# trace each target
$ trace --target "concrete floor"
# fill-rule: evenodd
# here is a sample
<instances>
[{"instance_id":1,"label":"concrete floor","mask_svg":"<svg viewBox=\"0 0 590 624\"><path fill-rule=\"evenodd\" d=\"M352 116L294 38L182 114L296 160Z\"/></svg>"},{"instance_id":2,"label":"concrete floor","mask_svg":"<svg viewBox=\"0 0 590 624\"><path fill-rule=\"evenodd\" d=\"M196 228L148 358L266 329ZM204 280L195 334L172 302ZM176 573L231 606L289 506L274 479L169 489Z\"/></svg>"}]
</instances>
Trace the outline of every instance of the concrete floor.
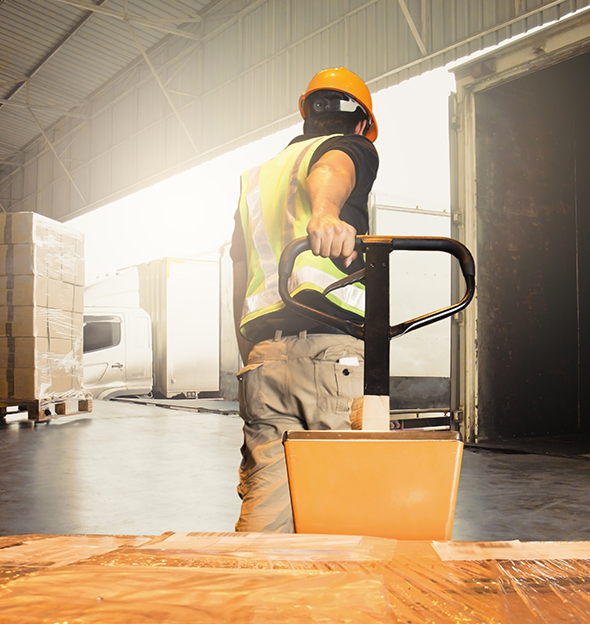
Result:
<instances>
[{"instance_id":1,"label":"concrete floor","mask_svg":"<svg viewBox=\"0 0 590 624\"><path fill-rule=\"evenodd\" d=\"M235 490L241 443L241 421L234 412L235 403L204 401L176 405L179 409L119 402L96 402L92 413L55 419L48 424L9 422L0 427L0 535L36 533L51 534L95 534L158 535L165 532L233 531L240 503ZM511 453L465 448L456 510L453 540L590 540L590 463L587 459Z\"/></svg>"},{"instance_id":2,"label":"concrete floor","mask_svg":"<svg viewBox=\"0 0 590 624\"><path fill-rule=\"evenodd\" d=\"M149 405L96 401L91 414L54 419L48 424L8 424L0 430L0 535L24 533L158 535L167 531L233 531L240 504L235 488L240 454L241 420L235 415L171 410Z\"/></svg>"}]
</instances>

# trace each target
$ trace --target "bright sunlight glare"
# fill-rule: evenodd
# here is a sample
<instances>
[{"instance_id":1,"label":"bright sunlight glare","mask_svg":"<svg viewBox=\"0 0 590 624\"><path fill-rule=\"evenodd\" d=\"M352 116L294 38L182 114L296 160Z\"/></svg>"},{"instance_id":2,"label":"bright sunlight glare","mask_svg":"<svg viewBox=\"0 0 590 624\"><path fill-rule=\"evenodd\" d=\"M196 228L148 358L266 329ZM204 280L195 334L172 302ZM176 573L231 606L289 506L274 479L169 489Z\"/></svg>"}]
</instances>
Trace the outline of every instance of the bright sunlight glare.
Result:
<instances>
[{"instance_id":1,"label":"bright sunlight glare","mask_svg":"<svg viewBox=\"0 0 590 624\"><path fill-rule=\"evenodd\" d=\"M164 257L200 257L217 254L221 245L230 240L233 228L233 215L237 207L240 174L245 170L270 158L302 130L299 124L235 150L169 179L70 221L71 225L85 234L86 281L89 283L125 267ZM443 211L449 209L449 160L447 108L449 92L454 89L454 76L442 68L373 94L374 110L379 127L379 137L376 143L380 156L380 170L373 189L378 201L404 207L417 207Z\"/></svg>"}]
</instances>

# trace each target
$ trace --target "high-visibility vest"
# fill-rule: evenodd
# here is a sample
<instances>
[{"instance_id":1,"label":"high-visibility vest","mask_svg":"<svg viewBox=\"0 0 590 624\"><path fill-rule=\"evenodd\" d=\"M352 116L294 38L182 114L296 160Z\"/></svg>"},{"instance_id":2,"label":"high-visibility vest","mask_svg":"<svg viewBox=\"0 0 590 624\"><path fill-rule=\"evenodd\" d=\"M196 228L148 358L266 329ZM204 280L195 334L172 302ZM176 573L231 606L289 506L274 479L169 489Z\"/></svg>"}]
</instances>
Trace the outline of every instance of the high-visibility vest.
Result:
<instances>
[{"instance_id":1,"label":"high-visibility vest","mask_svg":"<svg viewBox=\"0 0 590 624\"><path fill-rule=\"evenodd\" d=\"M242 174L239 209L245 240L248 269L246 293L240 327L242 332L247 324L255 319L284 307L278 291L278 266L281 253L285 246L293 240L307 235L306 228L311 217L311 207L305 188L310 161L315 151L331 135L298 142L289 146L269 161ZM305 289L321 292L329 285L346 276L330 259L312 255L312 251L305 251L297 257L289 284L289 291L292 296ZM328 294L327 298L343 309L364 317L364 286L356 282Z\"/></svg>"}]
</instances>

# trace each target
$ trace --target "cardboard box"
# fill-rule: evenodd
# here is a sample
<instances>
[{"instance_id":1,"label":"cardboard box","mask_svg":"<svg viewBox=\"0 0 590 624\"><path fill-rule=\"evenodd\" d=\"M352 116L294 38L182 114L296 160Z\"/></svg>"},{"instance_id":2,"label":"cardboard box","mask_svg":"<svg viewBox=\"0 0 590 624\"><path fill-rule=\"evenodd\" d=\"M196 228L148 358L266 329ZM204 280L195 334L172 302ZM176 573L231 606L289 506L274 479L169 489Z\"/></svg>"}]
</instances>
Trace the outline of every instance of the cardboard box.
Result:
<instances>
[{"instance_id":1,"label":"cardboard box","mask_svg":"<svg viewBox=\"0 0 590 624\"><path fill-rule=\"evenodd\" d=\"M0 397L11 402L25 402L48 396L52 394L52 387L51 378L48 372L42 369L28 368L23 369L15 368L8 369L0 368Z\"/></svg>"},{"instance_id":2,"label":"cardboard box","mask_svg":"<svg viewBox=\"0 0 590 624\"><path fill-rule=\"evenodd\" d=\"M52 232L45 240L34 241L37 246L45 248L48 262L48 277L55 280L61 280L61 268L62 262L61 260L63 243L61 233Z\"/></svg>"},{"instance_id":3,"label":"cardboard box","mask_svg":"<svg viewBox=\"0 0 590 624\"><path fill-rule=\"evenodd\" d=\"M48 307L48 279L37 275L24 275L0 276L0 306L35 306Z\"/></svg>"},{"instance_id":4,"label":"cardboard box","mask_svg":"<svg viewBox=\"0 0 590 624\"><path fill-rule=\"evenodd\" d=\"M61 310L73 311L75 302L74 285L54 279L49 279L48 284L47 307L50 308Z\"/></svg>"},{"instance_id":5,"label":"cardboard box","mask_svg":"<svg viewBox=\"0 0 590 624\"><path fill-rule=\"evenodd\" d=\"M74 398L82 393L83 365L82 359L84 283L83 236L69 227L38 214L30 213L0 214L0 400L9 404L17 402L25 403L43 399L57 402Z\"/></svg>"},{"instance_id":6,"label":"cardboard box","mask_svg":"<svg viewBox=\"0 0 590 624\"><path fill-rule=\"evenodd\" d=\"M22 274L33 273L80 286L84 286L84 240L82 234L68 226L33 212L0 214L0 247L4 247L0 252L0 274ZM11 265L10 254L15 254L16 271L7 270ZM20 246L33 247L29 252ZM25 270L27 263L31 266L29 271Z\"/></svg>"},{"instance_id":7,"label":"cardboard box","mask_svg":"<svg viewBox=\"0 0 590 624\"><path fill-rule=\"evenodd\" d=\"M25 403L35 400L43 399L64 400L68 398L76 398L76 392L80 397L83 391L82 382L82 374L72 374L68 372L63 372L52 374L48 371L40 368L18 368L10 369L0 368L0 395L4 400L8 399L12 402L20 402Z\"/></svg>"},{"instance_id":8,"label":"cardboard box","mask_svg":"<svg viewBox=\"0 0 590 624\"><path fill-rule=\"evenodd\" d=\"M81 343L83 339L83 312L78 312L74 311L72 315L72 320L73 328L72 326L73 334L72 339L80 338L79 339Z\"/></svg>"},{"instance_id":9,"label":"cardboard box","mask_svg":"<svg viewBox=\"0 0 590 624\"><path fill-rule=\"evenodd\" d=\"M36 306L0 306L0 332L7 337L38 337L67 339L72 340L77 336L82 336L83 315L72 312Z\"/></svg>"},{"instance_id":10,"label":"cardboard box","mask_svg":"<svg viewBox=\"0 0 590 624\"><path fill-rule=\"evenodd\" d=\"M43 352L39 353L38 348L46 348L46 344L38 344L39 339L32 337L9 338L0 337L0 368L44 368L47 362L46 357Z\"/></svg>"},{"instance_id":11,"label":"cardboard box","mask_svg":"<svg viewBox=\"0 0 590 624\"><path fill-rule=\"evenodd\" d=\"M30 243L26 244L6 245L0 244L0 275L28 275L33 274L45 277L48 277L48 255L45 247Z\"/></svg>"},{"instance_id":12,"label":"cardboard box","mask_svg":"<svg viewBox=\"0 0 590 624\"><path fill-rule=\"evenodd\" d=\"M4 276L0 275L0 306L37 306L79 313L83 313L84 304L83 287L57 280L45 278L38 275L22 275Z\"/></svg>"},{"instance_id":13,"label":"cardboard box","mask_svg":"<svg viewBox=\"0 0 590 624\"><path fill-rule=\"evenodd\" d=\"M75 314L83 314L84 310L84 287L76 285L74 289L74 302L72 310Z\"/></svg>"},{"instance_id":14,"label":"cardboard box","mask_svg":"<svg viewBox=\"0 0 590 624\"><path fill-rule=\"evenodd\" d=\"M51 380L51 384L53 393L66 396L70 393L70 394L75 391L82 391L82 374L73 374L70 372L63 372L61 373L52 375Z\"/></svg>"},{"instance_id":15,"label":"cardboard box","mask_svg":"<svg viewBox=\"0 0 590 624\"><path fill-rule=\"evenodd\" d=\"M42 368L51 371L70 370L74 364L70 360L76 359L78 345L71 339L51 339L40 337L0 337L0 368L7 368L11 366L15 368Z\"/></svg>"},{"instance_id":16,"label":"cardboard box","mask_svg":"<svg viewBox=\"0 0 590 624\"><path fill-rule=\"evenodd\" d=\"M85 283L84 258L84 241L82 236L75 238L70 238L67 245L64 249L61 260L61 277L62 281L83 287Z\"/></svg>"},{"instance_id":17,"label":"cardboard box","mask_svg":"<svg viewBox=\"0 0 590 624\"><path fill-rule=\"evenodd\" d=\"M7 337L29 337L46 335L47 331L47 309L34 306L3 306L0 306L0 331ZM43 315L38 313L43 311Z\"/></svg>"},{"instance_id":18,"label":"cardboard box","mask_svg":"<svg viewBox=\"0 0 590 624\"><path fill-rule=\"evenodd\" d=\"M51 229L62 225L37 213L31 212L21 212L17 213L0 213L0 241L7 245L20 244L25 244L47 240L50 236Z\"/></svg>"},{"instance_id":19,"label":"cardboard box","mask_svg":"<svg viewBox=\"0 0 590 624\"><path fill-rule=\"evenodd\" d=\"M81 340L72 340L37 338L32 337L12 338L1 337L0 342L0 399L12 402L18 400L23 402L46 398L57 400L65 398L73 392L81 391L83 379L82 346Z\"/></svg>"}]
</instances>

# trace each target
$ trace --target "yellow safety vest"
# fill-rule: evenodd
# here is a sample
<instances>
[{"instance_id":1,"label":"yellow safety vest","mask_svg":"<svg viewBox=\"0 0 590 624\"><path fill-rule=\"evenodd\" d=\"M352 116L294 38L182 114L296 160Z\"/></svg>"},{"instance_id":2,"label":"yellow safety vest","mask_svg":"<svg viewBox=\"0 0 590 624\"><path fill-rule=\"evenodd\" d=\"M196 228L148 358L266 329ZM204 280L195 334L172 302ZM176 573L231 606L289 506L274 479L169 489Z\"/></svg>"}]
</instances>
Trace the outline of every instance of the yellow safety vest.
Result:
<instances>
[{"instance_id":1,"label":"yellow safety vest","mask_svg":"<svg viewBox=\"0 0 590 624\"><path fill-rule=\"evenodd\" d=\"M245 239L248 270L246 295L240 325L242 333L248 323L261 316L285 307L278 292L278 266L281 252L288 243L297 238L307 236L306 228L311 217L311 207L305 188L310 161L315 151L331 135L293 143L269 161L242 174L239 210ZM329 285L345 276L329 258L323 258L306 251L297 257L289 284L289 291L292 296L305 289L309 289L321 292ZM343 309L364 317L364 285L356 283L327 294L327 298Z\"/></svg>"}]
</instances>

